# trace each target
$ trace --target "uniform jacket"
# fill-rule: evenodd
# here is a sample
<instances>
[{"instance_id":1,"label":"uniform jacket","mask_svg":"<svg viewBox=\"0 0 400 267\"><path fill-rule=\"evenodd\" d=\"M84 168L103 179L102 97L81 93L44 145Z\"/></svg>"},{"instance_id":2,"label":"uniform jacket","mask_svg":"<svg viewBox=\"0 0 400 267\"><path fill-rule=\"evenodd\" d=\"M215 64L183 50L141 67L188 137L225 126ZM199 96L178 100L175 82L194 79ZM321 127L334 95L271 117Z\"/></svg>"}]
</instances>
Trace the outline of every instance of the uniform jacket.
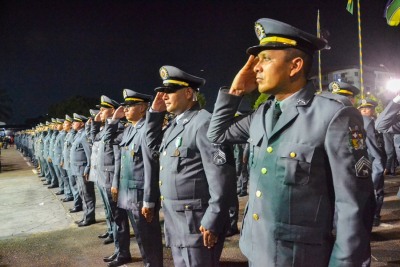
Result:
<instances>
[{"instance_id":1,"label":"uniform jacket","mask_svg":"<svg viewBox=\"0 0 400 267\"><path fill-rule=\"evenodd\" d=\"M63 168L66 170L70 170L70 151L76 132L75 130L71 129L66 135L64 140L62 157L61 161L63 162Z\"/></svg>"},{"instance_id":2,"label":"uniform jacket","mask_svg":"<svg viewBox=\"0 0 400 267\"><path fill-rule=\"evenodd\" d=\"M147 155L145 150L143 152L143 146L145 131L145 119L143 118L137 122L135 126L130 124L124 129L121 140L119 143L119 152L114 153L120 158L116 161L115 172L112 186L118 188L118 207L129 210L143 201L143 196L145 180L145 169L143 157ZM110 130L116 129L117 125L115 123L114 126L110 125ZM158 162L154 160L151 164L154 166L158 166ZM157 173L154 174L158 177Z\"/></svg>"},{"instance_id":3,"label":"uniform jacket","mask_svg":"<svg viewBox=\"0 0 400 267\"><path fill-rule=\"evenodd\" d=\"M364 142L365 135L361 116L345 97L328 93L316 94L313 85L309 84L295 96L286 100L290 101L272 130L271 124L272 112L269 108L273 100L268 101L262 105L253 113L243 118L235 119L234 115L242 98L228 94L223 88L219 93L207 136L213 142L243 143L248 142L250 146L249 164L250 174L249 200L245 211L240 242L240 247L245 256L257 266L346 266L360 266L370 258L370 235L375 204L372 183L370 174L371 168ZM335 204L338 212L336 241L332 234Z\"/></svg>"},{"instance_id":4,"label":"uniform jacket","mask_svg":"<svg viewBox=\"0 0 400 267\"><path fill-rule=\"evenodd\" d=\"M396 102L391 101L384 110L378 117L375 123L375 126L377 130L383 133L387 133L400 134L400 115L398 114L400 111L400 104L394 103Z\"/></svg>"},{"instance_id":5,"label":"uniform jacket","mask_svg":"<svg viewBox=\"0 0 400 267\"><path fill-rule=\"evenodd\" d=\"M50 140L51 136L53 132L54 131L50 130L47 133L47 134L43 140L44 145L43 146L43 158L44 156L46 163L49 156L50 142Z\"/></svg>"},{"instance_id":6,"label":"uniform jacket","mask_svg":"<svg viewBox=\"0 0 400 267\"><path fill-rule=\"evenodd\" d=\"M54 143L54 145L53 152L54 150L53 157L53 164L56 165L60 165L62 159L62 155L63 149L64 141L66 134L66 132L64 131L60 131L58 134Z\"/></svg>"},{"instance_id":7,"label":"uniform jacket","mask_svg":"<svg viewBox=\"0 0 400 267\"><path fill-rule=\"evenodd\" d=\"M226 160L226 154L221 150L219 145L212 144L207 138L206 134L210 119L210 114L196 105L191 109L186 111L177 124L171 123L164 132L160 145L160 171L159 182L163 209L165 217L165 234L167 246L188 247L203 247L202 235L199 231L200 224L218 235L224 231L228 217L228 205L230 193L233 189L229 190L230 186L229 179L236 180L233 160L228 164ZM156 136L162 133L161 129L164 113L148 112L148 132L146 136L149 145L154 145Z\"/></svg>"},{"instance_id":8,"label":"uniform jacket","mask_svg":"<svg viewBox=\"0 0 400 267\"><path fill-rule=\"evenodd\" d=\"M49 148L49 152L48 157L52 159L53 161L54 155L54 148L57 136L58 136L59 132L60 131L54 130L51 136L50 137Z\"/></svg>"},{"instance_id":9,"label":"uniform jacket","mask_svg":"<svg viewBox=\"0 0 400 267\"><path fill-rule=\"evenodd\" d=\"M71 169L74 175L79 175L81 176L89 173L90 165L91 147L86 136L86 133L84 129L80 129L76 134L72 143L70 153L70 159Z\"/></svg>"}]
</instances>

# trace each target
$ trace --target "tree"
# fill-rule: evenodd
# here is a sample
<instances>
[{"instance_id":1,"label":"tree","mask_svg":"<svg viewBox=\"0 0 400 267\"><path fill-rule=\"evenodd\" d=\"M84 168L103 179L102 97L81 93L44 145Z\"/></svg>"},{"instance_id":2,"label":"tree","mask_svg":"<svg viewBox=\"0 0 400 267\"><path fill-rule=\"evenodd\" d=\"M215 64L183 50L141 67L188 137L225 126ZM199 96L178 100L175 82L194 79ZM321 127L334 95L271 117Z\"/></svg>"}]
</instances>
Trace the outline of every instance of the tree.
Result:
<instances>
[{"instance_id":1,"label":"tree","mask_svg":"<svg viewBox=\"0 0 400 267\"><path fill-rule=\"evenodd\" d=\"M60 103L55 104L50 106L49 108L47 120L50 118L65 118L66 113L71 116L74 113L76 113L89 117L89 109L94 109L99 103L99 99L90 97L78 96L73 97Z\"/></svg>"}]
</instances>

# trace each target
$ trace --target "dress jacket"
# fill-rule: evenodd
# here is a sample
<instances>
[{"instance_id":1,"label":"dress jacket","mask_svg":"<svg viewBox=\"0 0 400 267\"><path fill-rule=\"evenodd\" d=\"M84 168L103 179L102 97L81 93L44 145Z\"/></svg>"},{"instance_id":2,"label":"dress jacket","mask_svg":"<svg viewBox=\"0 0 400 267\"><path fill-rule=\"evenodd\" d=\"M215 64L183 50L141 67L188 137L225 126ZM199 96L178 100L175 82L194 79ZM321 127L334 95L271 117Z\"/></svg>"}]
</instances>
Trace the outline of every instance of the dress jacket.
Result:
<instances>
[{"instance_id":1,"label":"dress jacket","mask_svg":"<svg viewBox=\"0 0 400 267\"><path fill-rule=\"evenodd\" d=\"M371 167L366 148L362 117L345 97L328 93L316 94L314 86L310 83L286 102L287 109L283 111L273 129L271 121L273 108L269 108L274 101L270 99L250 115L235 120L234 116L242 98L230 94L224 89L220 90L207 135L212 142L249 143L250 149L249 161L250 175L249 199L245 210L240 242L241 252L256 266L362 266L370 261L370 236L375 205L373 186L371 179ZM336 236L332 235L335 206L338 214Z\"/></svg>"}]
</instances>

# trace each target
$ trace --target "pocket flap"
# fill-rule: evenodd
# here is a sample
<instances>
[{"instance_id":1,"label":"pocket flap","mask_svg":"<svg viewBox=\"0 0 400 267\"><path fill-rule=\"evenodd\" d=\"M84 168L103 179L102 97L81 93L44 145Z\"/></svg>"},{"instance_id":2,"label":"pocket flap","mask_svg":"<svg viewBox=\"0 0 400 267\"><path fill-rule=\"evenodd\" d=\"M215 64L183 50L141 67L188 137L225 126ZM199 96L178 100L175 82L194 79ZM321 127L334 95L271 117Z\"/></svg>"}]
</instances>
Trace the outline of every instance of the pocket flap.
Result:
<instances>
[{"instance_id":1,"label":"pocket flap","mask_svg":"<svg viewBox=\"0 0 400 267\"><path fill-rule=\"evenodd\" d=\"M290 158L305 162L311 162L315 148L311 146L300 144L290 143L286 143L282 142L279 146L279 156L283 157L284 158Z\"/></svg>"},{"instance_id":2,"label":"pocket flap","mask_svg":"<svg viewBox=\"0 0 400 267\"><path fill-rule=\"evenodd\" d=\"M172 204L172 206L175 210L176 211L180 212L188 210L201 210L202 208L202 203L201 199L198 199L194 200L185 200L173 201L176 202Z\"/></svg>"},{"instance_id":3,"label":"pocket flap","mask_svg":"<svg viewBox=\"0 0 400 267\"><path fill-rule=\"evenodd\" d=\"M322 244L324 237L321 229L295 225L290 225L282 223L277 223L277 226L275 230L275 239L288 241L312 244Z\"/></svg>"}]
</instances>

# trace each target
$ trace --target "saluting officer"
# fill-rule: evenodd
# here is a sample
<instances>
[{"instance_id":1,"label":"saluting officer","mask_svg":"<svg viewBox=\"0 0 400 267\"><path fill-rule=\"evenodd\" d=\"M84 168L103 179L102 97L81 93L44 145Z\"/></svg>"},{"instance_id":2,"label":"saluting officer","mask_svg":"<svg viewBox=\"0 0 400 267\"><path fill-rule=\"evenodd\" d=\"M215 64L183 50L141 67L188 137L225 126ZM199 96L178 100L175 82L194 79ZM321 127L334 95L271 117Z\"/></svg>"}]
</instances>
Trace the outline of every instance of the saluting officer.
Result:
<instances>
[{"instance_id":1,"label":"saluting officer","mask_svg":"<svg viewBox=\"0 0 400 267\"><path fill-rule=\"evenodd\" d=\"M255 22L255 31L260 43L248 49L249 59L236 76L230 88L222 88L219 92L209 129L208 136L212 142L250 143L250 181L248 205L245 212L240 242L240 249L248 259L251 266L367 266L370 261L370 241L374 204L373 187L370 174L371 169L365 145L362 117L347 98L327 92L316 93L316 89L308 79L314 52L323 48L327 45L326 41L280 21L264 18ZM259 92L273 95L270 99L249 116L234 118L235 114L244 94L254 91L258 87ZM335 203L338 211L336 240L332 234Z\"/></svg>"},{"instance_id":2,"label":"saluting officer","mask_svg":"<svg viewBox=\"0 0 400 267\"><path fill-rule=\"evenodd\" d=\"M205 84L205 80L187 73L173 66L162 66L160 70L160 75L163 81L163 86L156 88L157 96L152 105L152 112L148 112L148 131L147 136L148 144L152 147L159 145L160 157L160 172L159 180L162 204L165 221L165 235L166 245L171 247L175 266L217 266L222 250L229 219L228 209L230 197L235 194L235 169L233 157L228 163L226 152L219 145L213 144L207 139L206 134L210 119L210 113L200 107L197 98L199 88ZM172 113L177 116L162 133L162 127L165 111ZM162 142L157 144L157 140Z\"/></svg>"},{"instance_id":3,"label":"saluting officer","mask_svg":"<svg viewBox=\"0 0 400 267\"><path fill-rule=\"evenodd\" d=\"M58 183L60 188L58 192L54 193L57 195L61 195L65 193L65 188L68 184L66 186L65 181L66 171L60 166L61 162L63 147L65 137L66 133L63 129L63 127L64 119L62 119L56 118L56 124L55 126L58 133L54 142L53 149L53 163L58 179Z\"/></svg>"},{"instance_id":4,"label":"saluting officer","mask_svg":"<svg viewBox=\"0 0 400 267\"><path fill-rule=\"evenodd\" d=\"M384 146L383 135L375 129L375 124L374 120L375 116L375 109L377 105L376 101L369 99L363 99L358 107L363 118L364 124L364 128L366 132L366 142L369 158L372 163L372 179L374 186L376 201L376 208L374 216L373 226L380 226L380 214L384 199L384 169L386 165L386 155L384 150Z\"/></svg>"},{"instance_id":5,"label":"saluting officer","mask_svg":"<svg viewBox=\"0 0 400 267\"><path fill-rule=\"evenodd\" d=\"M95 198L94 183L88 180L90 165L91 148L84 128L87 120L85 116L74 113L73 116L73 122L72 127L77 132L72 143L70 151L70 160L72 175L74 175L77 182L79 191L82 201L84 214L82 220L76 222L79 227L86 226L96 223L95 216Z\"/></svg>"},{"instance_id":6,"label":"saluting officer","mask_svg":"<svg viewBox=\"0 0 400 267\"><path fill-rule=\"evenodd\" d=\"M159 198L152 200L152 206L154 213L152 220L146 221L146 218L140 213L143 206L144 194L146 179L157 179L158 175L158 160L148 161L149 166L146 166L144 159L149 157L149 151L145 142L145 116L151 100L152 96L139 93L129 89L124 89L123 92L124 101L114 114L113 119L109 124L110 130L120 128L117 122L124 117L128 120L129 124L124 130L121 142L119 143L120 153L115 153L116 159L116 171L113 183L112 191L113 197L119 208L116 220L119 227L118 236L120 244L120 249L119 254L115 260L109 263L109 266L118 266L131 261L128 215L132 224L141 255L145 266L163 266L162 241L161 231L158 211L160 207ZM156 190L159 185L155 184Z\"/></svg>"},{"instance_id":7,"label":"saluting officer","mask_svg":"<svg viewBox=\"0 0 400 267\"><path fill-rule=\"evenodd\" d=\"M71 173L70 164L70 149L76 132L72 128L72 118L66 114L65 119L63 125L63 129L66 133L64 140L60 166L63 170L64 174L63 178L65 179L64 182L65 197L62 202L74 201L74 207L70 210L82 210L82 201L80 197L75 178Z\"/></svg>"}]
</instances>

